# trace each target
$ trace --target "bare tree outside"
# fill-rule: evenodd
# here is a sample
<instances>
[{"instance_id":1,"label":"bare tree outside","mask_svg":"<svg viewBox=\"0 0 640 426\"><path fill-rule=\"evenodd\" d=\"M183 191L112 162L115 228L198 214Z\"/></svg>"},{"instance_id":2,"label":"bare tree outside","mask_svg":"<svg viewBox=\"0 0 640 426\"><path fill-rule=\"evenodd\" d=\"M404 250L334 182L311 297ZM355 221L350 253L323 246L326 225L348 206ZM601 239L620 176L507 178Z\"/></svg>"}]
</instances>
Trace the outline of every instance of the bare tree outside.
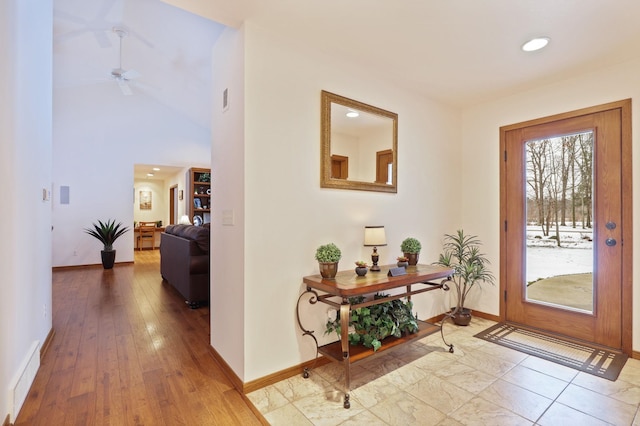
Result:
<instances>
[{"instance_id":1,"label":"bare tree outside","mask_svg":"<svg viewBox=\"0 0 640 426\"><path fill-rule=\"evenodd\" d=\"M552 304L583 311L593 311L593 279L592 206L594 137L591 131L581 133L565 135L526 142L526 245L527 300ZM577 289L576 300L566 300L561 297L550 296L555 290L567 286Z\"/></svg>"},{"instance_id":2,"label":"bare tree outside","mask_svg":"<svg viewBox=\"0 0 640 426\"><path fill-rule=\"evenodd\" d=\"M548 237L553 226L559 245L558 228L566 226L576 227L580 225L583 229L592 228L591 218L592 212L591 202L593 162L593 132L582 133L547 139L528 141L526 145L527 179L527 224L540 226L544 236Z\"/></svg>"}]
</instances>

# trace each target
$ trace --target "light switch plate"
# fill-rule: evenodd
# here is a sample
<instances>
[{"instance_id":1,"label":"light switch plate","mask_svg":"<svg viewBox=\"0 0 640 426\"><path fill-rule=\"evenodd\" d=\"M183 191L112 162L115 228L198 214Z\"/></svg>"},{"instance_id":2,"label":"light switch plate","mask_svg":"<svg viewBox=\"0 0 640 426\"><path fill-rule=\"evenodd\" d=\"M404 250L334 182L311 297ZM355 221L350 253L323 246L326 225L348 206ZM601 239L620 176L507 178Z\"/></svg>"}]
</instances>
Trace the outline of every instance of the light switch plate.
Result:
<instances>
[{"instance_id":1,"label":"light switch plate","mask_svg":"<svg viewBox=\"0 0 640 426\"><path fill-rule=\"evenodd\" d=\"M223 210L222 213L222 224L225 226L233 226L235 221L234 218L234 210Z\"/></svg>"}]
</instances>

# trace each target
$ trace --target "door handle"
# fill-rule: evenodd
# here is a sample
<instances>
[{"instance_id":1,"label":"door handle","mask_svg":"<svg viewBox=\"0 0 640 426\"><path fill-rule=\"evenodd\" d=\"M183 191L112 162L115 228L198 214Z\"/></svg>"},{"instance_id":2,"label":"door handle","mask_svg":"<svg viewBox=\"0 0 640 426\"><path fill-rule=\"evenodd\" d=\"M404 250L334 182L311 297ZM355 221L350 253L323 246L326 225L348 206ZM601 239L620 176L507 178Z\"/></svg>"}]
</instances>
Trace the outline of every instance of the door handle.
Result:
<instances>
[{"instance_id":1,"label":"door handle","mask_svg":"<svg viewBox=\"0 0 640 426\"><path fill-rule=\"evenodd\" d=\"M612 230L616 228L616 223L610 221L605 224L607 225L605 225L608 230Z\"/></svg>"},{"instance_id":2,"label":"door handle","mask_svg":"<svg viewBox=\"0 0 640 426\"><path fill-rule=\"evenodd\" d=\"M605 241L605 243L606 245L611 247L616 245L617 243L617 241L615 239L611 238L607 238Z\"/></svg>"}]
</instances>

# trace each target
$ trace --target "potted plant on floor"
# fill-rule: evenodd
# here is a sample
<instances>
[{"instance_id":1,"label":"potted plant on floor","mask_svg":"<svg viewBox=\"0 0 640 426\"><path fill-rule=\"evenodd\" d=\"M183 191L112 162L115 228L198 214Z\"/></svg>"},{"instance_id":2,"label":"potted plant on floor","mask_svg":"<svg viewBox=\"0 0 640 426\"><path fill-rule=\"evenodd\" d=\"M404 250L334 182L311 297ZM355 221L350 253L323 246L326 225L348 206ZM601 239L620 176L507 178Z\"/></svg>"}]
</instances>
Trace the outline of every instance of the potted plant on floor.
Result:
<instances>
[{"instance_id":1,"label":"potted plant on floor","mask_svg":"<svg viewBox=\"0 0 640 426\"><path fill-rule=\"evenodd\" d=\"M421 244L417 238L409 237L402 241L401 246L401 251L405 254L403 256L408 258L408 263L411 267L411 265L417 265L418 261L419 254L421 250Z\"/></svg>"},{"instance_id":2,"label":"potted plant on floor","mask_svg":"<svg viewBox=\"0 0 640 426\"><path fill-rule=\"evenodd\" d=\"M92 224L93 228L84 228L85 232L99 240L104 246L101 252L102 262L104 269L112 269L115 261L116 252L113 248L113 243L121 236L130 229L120 223L116 224L114 220L108 220L105 222L98 220L97 224Z\"/></svg>"},{"instance_id":3,"label":"potted plant on floor","mask_svg":"<svg viewBox=\"0 0 640 426\"><path fill-rule=\"evenodd\" d=\"M483 283L495 284L495 278L488 268L489 261L484 254L480 252L481 241L475 235L465 235L463 230L458 230L455 235L446 234L443 249L436 264L454 269L452 281L456 291L456 305L449 314L457 325L468 325L471 320L471 311L465 307L465 302L469 293L474 287Z\"/></svg>"},{"instance_id":4,"label":"potted plant on floor","mask_svg":"<svg viewBox=\"0 0 640 426\"><path fill-rule=\"evenodd\" d=\"M329 243L320 246L317 248L315 257L319 264L321 276L326 279L334 279L337 273L338 267L338 263L341 257L341 250L333 243Z\"/></svg>"}]
</instances>

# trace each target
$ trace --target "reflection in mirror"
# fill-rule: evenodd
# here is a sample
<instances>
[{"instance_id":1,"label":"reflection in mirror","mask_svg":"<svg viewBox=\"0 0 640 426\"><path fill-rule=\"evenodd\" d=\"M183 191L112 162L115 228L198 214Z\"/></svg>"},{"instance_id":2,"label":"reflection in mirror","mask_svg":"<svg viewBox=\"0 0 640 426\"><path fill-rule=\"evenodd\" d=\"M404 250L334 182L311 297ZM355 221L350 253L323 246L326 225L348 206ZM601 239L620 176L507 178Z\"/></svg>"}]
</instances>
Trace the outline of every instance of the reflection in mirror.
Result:
<instances>
[{"instance_id":1,"label":"reflection in mirror","mask_svg":"<svg viewBox=\"0 0 640 426\"><path fill-rule=\"evenodd\" d=\"M322 91L322 134L321 157L321 187L388 192L397 192L397 114L324 91Z\"/></svg>"}]
</instances>

